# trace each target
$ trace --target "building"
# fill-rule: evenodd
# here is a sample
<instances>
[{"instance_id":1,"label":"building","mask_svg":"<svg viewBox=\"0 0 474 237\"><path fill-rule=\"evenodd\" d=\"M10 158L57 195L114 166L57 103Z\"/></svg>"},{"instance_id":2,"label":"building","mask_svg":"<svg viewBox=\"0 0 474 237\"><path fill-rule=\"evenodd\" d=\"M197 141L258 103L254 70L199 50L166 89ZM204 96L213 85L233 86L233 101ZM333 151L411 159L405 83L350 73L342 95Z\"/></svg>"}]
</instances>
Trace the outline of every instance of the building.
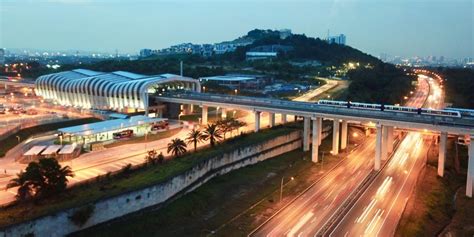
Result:
<instances>
[{"instance_id":1,"label":"building","mask_svg":"<svg viewBox=\"0 0 474 237\"><path fill-rule=\"evenodd\" d=\"M142 49L139 54L141 55L139 56L143 58L148 57L154 55L154 51L151 49Z\"/></svg>"},{"instance_id":2,"label":"building","mask_svg":"<svg viewBox=\"0 0 474 237\"><path fill-rule=\"evenodd\" d=\"M154 93L172 90L187 90L200 92L200 84L198 80L191 78L170 74L152 75L154 76L143 75L122 71L117 71L108 73L82 69L75 69L77 70L67 71L40 76L35 82L35 91L37 95L41 96L45 99L61 105L78 107L88 109L113 110L127 112L142 110L148 112L149 100L149 93Z\"/></svg>"},{"instance_id":3,"label":"building","mask_svg":"<svg viewBox=\"0 0 474 237\"><path fill-rule=\"evenodd\" d=\"M117 137L118 133L126 131L132 136L143 136L148 133L152 132L153 125L168 120L161 118L151 118L147 116L138 115L127 118L107 120L98 122L62 128L58 130L65 142L80 144L86 147L89 144L97 142L104 142L116 140L121 138Z\"/></svg>"},{"instance_id":4,"label":"building","mask_svg":"<svg viewBox=\"0 0 474 237\"><path fill-rule=\"evenodd\" d=\"M257 75L235 74L226 74L228 75L219 76L203 77L199 78L200 83L204 84L211 82L218 84L220 86L224 86L233 89L245 90L250 89L262 89L267 85L272 82L272 78L264 75Z\"/></svg>"},{"instance_id":5,"label":"building","mask_svg":"<svg viewBox=\"0 0 474 237\"><path fill-rule=\"evenodd\" d=\"M248 61L255 60L270 59L277 58L278 54L277 52L262 52L248 51L250 52L246 52L246 60L250 60Z\"/></svg>"},{"instance_id":6,"label":"building","mask_svg":"<svg viewBox=\"0 0 474 237\"><path fill-rule=\"evenodd\" d=\"M5 62L5 50L2 48L0 48L0 64L4 64Z\"/></svg>"},{"instance_id":7,"label":"building","mask_svg":"<svg viewBox=\"0 0 474 237\"><path fill-rule=\"evenodd\" d=\"M346 36L343 34L341 34L337 36L328 36L327 41L329 44L333 44L346 45Z\"/></svg>"}]
</instances>

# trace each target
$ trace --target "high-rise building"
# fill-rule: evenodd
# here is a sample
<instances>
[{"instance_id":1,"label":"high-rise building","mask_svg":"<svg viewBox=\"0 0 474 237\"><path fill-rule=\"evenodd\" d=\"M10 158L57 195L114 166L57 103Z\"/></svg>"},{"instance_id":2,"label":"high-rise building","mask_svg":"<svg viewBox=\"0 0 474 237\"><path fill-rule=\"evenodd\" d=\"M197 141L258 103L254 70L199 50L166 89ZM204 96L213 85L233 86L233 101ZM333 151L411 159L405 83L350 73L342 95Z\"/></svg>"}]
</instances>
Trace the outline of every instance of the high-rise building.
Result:
<instances>
[{"instance_id":1,"label":"high-rise building","mask_svg":"<svg viewBox=\"0 0 474 237\"><path fill-rule=\"evenodd\" d=\"M330 44L334 44L332 43L343 45L347 44L346 43L346 36L343 34L341 34L337 36L328 36L327 41Z\"/></svg>"},{"instance_id":2,"label":"high-rise building","mask_svg":"<svg viewBox=\"0 0 474 237\"><path fill-rule=\"evenodd\" d=\"M2 48L0 48L0 64L4 64L5 62L5 50Z\"/></svg>"}]
</instances>

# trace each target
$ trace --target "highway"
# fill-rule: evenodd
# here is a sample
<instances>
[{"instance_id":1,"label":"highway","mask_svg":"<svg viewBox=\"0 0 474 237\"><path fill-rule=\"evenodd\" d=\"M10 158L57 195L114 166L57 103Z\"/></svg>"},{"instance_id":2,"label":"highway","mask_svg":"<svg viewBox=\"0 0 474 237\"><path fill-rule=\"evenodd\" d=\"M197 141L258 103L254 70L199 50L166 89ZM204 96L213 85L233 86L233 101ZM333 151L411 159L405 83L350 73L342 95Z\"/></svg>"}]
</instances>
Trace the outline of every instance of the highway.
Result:
<instances>
[{"instance_id":1,"label":"highway","mask_svg":"<svg viewBox=\"0 0 474 237\"><path fill-rule=\"evenodd\" d=\"M370 136L365 143L361 144L353 153L349 154L339 166L325 175L322 179L309 189L301 196L295 200L253 233L252 236L312 236L316 235L329 219L344 202L351 192L356 189L372 170L375 154L375 136ZM428 95L429 87L425 80L420 78L420 84L406 104L414 106L422 106Z\"/></svg>"},{"instance_id":2,"label":"highway","mask_svg":"<svg viewBox=\"0 0 474 237\"><path fill-rule=\"evenodd\" d=\"M393 157L362 196L332 232L330 236L393 236L406 204L416 184L417 178L426 160L426 155L429 145L430 139L425 139L421 133L409 132L401 144ZM426 102L425 107L438 108L442 107L443 93L436 81L428 79L430 86L430 93Z\"/></svg>"},{"instance_id":3,"label":"highway","mask_svg":"<svg viewBox=\"0 0 474 237\"><path fill-rule=\"evenodd\" d=\"M292 100L295 101L299 101L301 102L310 101L317 96L337 86L338 86L338 82L339 81L320 78L320 79L325 81L327 83L326 84L322 86L308 92Z\"/></svg>"}]
</instances>

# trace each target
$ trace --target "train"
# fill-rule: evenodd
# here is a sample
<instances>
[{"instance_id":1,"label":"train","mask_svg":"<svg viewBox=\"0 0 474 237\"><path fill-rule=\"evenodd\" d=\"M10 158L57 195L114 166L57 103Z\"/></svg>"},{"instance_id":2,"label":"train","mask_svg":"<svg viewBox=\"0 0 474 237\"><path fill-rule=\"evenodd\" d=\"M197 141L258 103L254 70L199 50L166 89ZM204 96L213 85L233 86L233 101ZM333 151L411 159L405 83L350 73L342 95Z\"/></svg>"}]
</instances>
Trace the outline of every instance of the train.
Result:
<instances>
[{"instance_id":1,"label":"train","mask_svg":"<svg viewBox=\"0 0 474 237\"><path fill-rule=\"evenodd\" d=\"M370 110L388 111L408 113L413 113L427 115L434 115L448 117L452 117L461 118L461 113L460 111L445 109L447 110L442 110L425 108L421 108L391 105L375 104L364 103L345 101L323 100L319 100L317 103L320 105L324 105L329 106L350 108Z\"/></svg>"}]
</instances>

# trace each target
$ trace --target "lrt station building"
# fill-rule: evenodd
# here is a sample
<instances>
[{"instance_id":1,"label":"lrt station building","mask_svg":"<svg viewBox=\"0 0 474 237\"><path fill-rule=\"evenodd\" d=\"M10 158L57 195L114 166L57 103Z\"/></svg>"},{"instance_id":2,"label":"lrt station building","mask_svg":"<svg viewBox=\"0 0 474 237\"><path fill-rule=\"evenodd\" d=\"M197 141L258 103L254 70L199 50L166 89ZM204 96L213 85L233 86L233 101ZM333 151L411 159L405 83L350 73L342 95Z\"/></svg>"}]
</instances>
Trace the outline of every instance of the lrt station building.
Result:
<instances>
[{"instance_id":1,"label":"lrt station building","mask_svg":"<svg viewBox=\"0 0 474 237\"><path fill-rule=\"evenodd\" d=\"M151 96L156 93L163 93L176 90L181 91L188 91L201 92L201 86L199 80L172 74L151 75L151 76L122 71L108 72L101 72L83 69L75 69L77 70L67 71L40 76L35 82L36 94L43 97L43 99L65 106L71 106L85 109L110 110L127 113L130 112L145 111L146 115L151 110L157 112L158 117L162 117L165 107L156 104L150 100Z\"/></svg>"},{"instance_id":2,"label":"lrt station building","mask_svg":"<svg viewBox=\"0 0 474 237\"><path fill-rule=\"evenodd\" d=\"M192 112L193 106L186 106L178 104L168 104L156 101L154 97L171 91L187 92L201 92L201 86L199 80L172 74L151 75L144 75L121 71L109 72L102 72L80 69L79 69L40 76L35 82L35 93L46 101L65 106L70 106L86 110L115 111L125 113L142 112L146 114L131 116L125 115L121 118L60 129L58 136L67 141L81 144L85 147L92 143L99 142L107 142L119 139L122 133L129 136L146 136L149 132L153 132L155 127L160 130L163 122L168 120L161 117L177 118L185 112Z\"/></svg>"}]
</instances>

